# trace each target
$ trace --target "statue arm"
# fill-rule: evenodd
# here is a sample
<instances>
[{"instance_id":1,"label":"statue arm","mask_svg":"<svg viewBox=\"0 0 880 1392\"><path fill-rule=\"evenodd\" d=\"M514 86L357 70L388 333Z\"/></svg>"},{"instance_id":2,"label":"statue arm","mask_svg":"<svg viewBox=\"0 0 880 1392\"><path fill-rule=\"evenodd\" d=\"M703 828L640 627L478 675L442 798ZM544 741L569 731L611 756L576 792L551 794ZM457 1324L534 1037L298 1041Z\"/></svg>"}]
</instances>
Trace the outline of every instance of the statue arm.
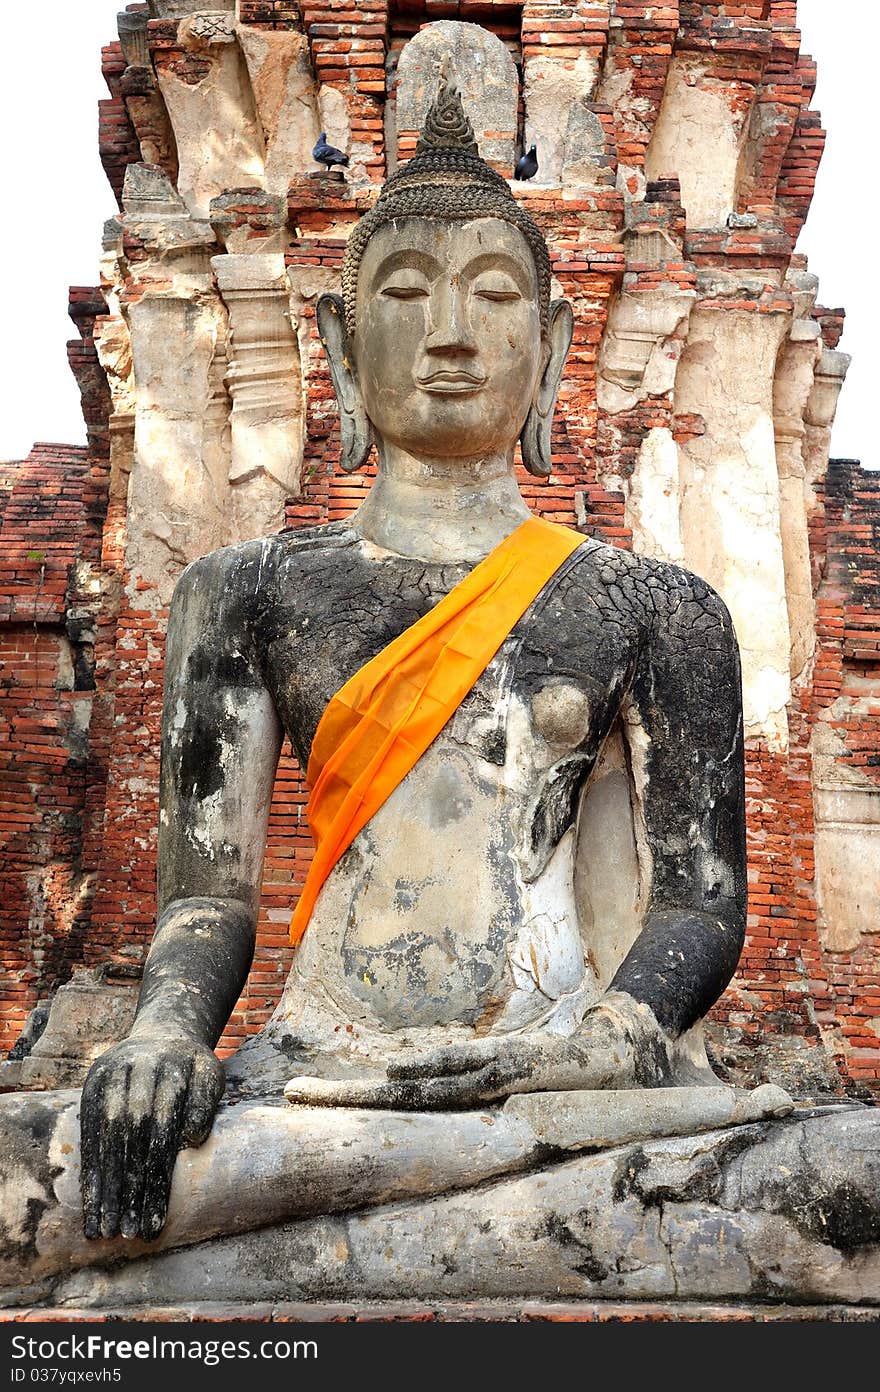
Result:
<instances>
[{"instance_id":1,"label":"statue arm","mask_svg":"<svg viewBox=\"0 0 880 1392\"><path fill-rule=\"evenodd\" d=\"M678 571L679 586L667 612L658 615L635 674L624 728L629 743L637 809L651 862L651 890L642 930L614 977L609 991L622 993L650 1009L665 1035L674 1040L703 1017L720 996L735 971L744 940L747 896L742 706L739 655L731 618L719 597L700 580Z\"/></svg>"},{"instance_id":2,"label":"statue arm","mask_svg":"<svg viewBox=\"0 0 880 1392\"><path fill-rule=\"evenodd\" d=\"M227 549L202 558L187 569L176 588L169 620L163 713L158 852L158 927L146 966L135 1028L145 1030L172 1017L178 1027L213 1047L223 1030L246 979L253 955L268 818L282 735L281 724L252 648L247 603L254 586L248 563Z\"/></svg>"},{"instance_id":3,"label":"statue arm","mask_svg":"<svg viewBox=\"0 0 880 1392\"><path fill-rule=\"evenodd\" d=\"M110 1049L95 1062L84 1085L81 1113L82 1177L85 1235L155 1237L164 1223L177 1150L205 1140L224 1086L223 1067L213 1050L245 981L253 954L268 813L281 739L280 722L251 651L246 597L254 591L246 557L229 550L211 554L187 568L175 591L169 622L163 714L159 849L159 922L146 964L136 1019L128 1039Z\"/></svg>"}]
</instances>

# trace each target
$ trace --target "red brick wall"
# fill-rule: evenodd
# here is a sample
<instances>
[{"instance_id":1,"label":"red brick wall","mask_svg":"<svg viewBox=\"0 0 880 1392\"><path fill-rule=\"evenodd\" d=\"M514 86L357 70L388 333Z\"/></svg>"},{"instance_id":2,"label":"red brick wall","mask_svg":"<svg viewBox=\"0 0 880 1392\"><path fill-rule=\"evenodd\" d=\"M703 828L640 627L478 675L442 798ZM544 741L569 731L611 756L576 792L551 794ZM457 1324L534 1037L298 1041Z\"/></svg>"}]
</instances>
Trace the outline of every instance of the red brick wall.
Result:
<instances>
[{"instance_id":1,"label":"red brick wall","mask_svg":"<svg viewBox=\"0 0 880 1392\"><path fill-rule=\"evenodd\" d=\"M813 542L822 569L817 598L817 645L813 715L824 717L845 748L837 760L880 788L880 473L864 471L855 461L832 460L820 492L820 507L816 515ZM859 946L851 951L825 951L824 961L832 995L837 1041L847 1075L880 1097L880 919L874 933L864 935Z\"/></svg>"},{"instance_id":2,"label":"red brick wall","mask_svg":"<svg viewBox=\"0 0 880 1392\"><path fill-rule=\"evenodd\" d=\"M71 608L91 597L81 591L89 544L86 502L91 470L86 448L37 444L26 461L1 465L0 542L4 561L0 586L0 744L3 766L0 793L0 953L5 977L0 1006L0 1051L14 1044L28 1011L81 960L90 886L81 864L82 821L88 777L88 730L93 686L91 653L80 623L68 623Z\"/></svg>"}]
</instances>

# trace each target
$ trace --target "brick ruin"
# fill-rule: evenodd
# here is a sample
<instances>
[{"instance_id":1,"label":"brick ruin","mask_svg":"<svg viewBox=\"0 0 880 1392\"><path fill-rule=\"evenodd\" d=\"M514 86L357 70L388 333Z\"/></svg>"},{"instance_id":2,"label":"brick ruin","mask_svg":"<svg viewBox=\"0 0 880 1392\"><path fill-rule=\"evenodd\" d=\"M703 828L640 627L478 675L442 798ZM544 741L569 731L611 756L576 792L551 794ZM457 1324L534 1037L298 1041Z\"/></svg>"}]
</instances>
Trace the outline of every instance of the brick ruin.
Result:
<instances>
[{"instance_id":1,"label":"brick ruin","mask_svg":"<svg viewBox=\"0 0 880 1392\"><path fill-rule=\"evenodd\" d=\"M173 584L190 559L231 541L348 515L370 482L339 474L336 409L313 318L317 294L337 287L345 237L397 160L410 154L441 51L449 53L484 155L508 176L521 149L536 142L541 165L534 183L511 185L548 236L557 286L575 305L576 334L555 421L555 472L544 482L522 475L523 492L534 510L611 542L688 565L718 587L732 611L743 651L751 895L748 941L736 979L713 1013L710 1042L716 1063L743 1084L771 1077L807 1093L880 1091L880 476L828 456L834 409L849 359L837 349L844 313L817 304L818 282L793 248L809 208L825 135L811 103L816 67L801 51L794 0L745 3L441 0L241 0L205 10L187 0L152 0L119 14L119 38L102 51L109 98L100 104L100 152L120 213L105 226L99 286L72 289L70 363L81 390L88 446L36 445L27 460L2 466L3 572L0 588L0 714L3 730L0 1050L22 1056L8 1082L31 1087L81 1078L84 1058L123 1027L154 925L158 754L164 631ZM279 769L270 827L256 961L221 1046L228 1051L268 1019L290 964L286 925L311 855L300 772L288 750ZM51 1024L31 1055L18 1039L31 1013L74 976L81 1020ZM351 154L346 174L320 172L309 154L320 129Z\"/></svg>"}]
</instances>

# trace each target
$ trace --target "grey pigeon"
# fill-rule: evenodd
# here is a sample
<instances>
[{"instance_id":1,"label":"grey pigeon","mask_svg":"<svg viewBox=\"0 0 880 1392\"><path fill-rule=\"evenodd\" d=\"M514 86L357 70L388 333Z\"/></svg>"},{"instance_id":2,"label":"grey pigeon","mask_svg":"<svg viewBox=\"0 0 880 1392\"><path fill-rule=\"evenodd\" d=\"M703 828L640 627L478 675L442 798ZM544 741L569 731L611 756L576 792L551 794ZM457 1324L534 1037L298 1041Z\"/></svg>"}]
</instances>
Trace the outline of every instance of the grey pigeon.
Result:
<instances>
[{"instance_id":1,"label":"grey pigeon","mask_svg":"<svg viewBox=\"0 0 880 1392\"><path fill-rule=\"evenodd\" d=\"M327 143L326 138L326 132L322 131L312 151L312 159L324 165L329 169L336 165L348 166L349 162L349 157L337 148Z\"/></svg>"},{"instance_id":2,"label":"grey pigeon","mask_svg":"<svg viewBox=\"0 0 880 1392\"><path fill-rule=\"evenodd\" d=\"M527 153L523 154L517 161L514 173L514 178L522 181L529 180L536 174L538 167L538 162L536 152L536 147L533 143Z\"/></svg>"}]
</instances>

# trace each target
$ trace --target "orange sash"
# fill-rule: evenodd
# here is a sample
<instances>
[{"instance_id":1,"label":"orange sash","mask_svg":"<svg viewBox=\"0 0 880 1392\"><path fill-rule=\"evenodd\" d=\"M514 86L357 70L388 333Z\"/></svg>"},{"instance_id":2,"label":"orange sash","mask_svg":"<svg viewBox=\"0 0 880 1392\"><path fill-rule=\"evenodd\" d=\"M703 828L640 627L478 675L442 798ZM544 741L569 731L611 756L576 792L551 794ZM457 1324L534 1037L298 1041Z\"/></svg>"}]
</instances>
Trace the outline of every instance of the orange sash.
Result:
<instances>
[{"instance_id":1,"label":"orange sash","mask_svg":"<svg viewBox=\"0 0 880 1392\"><path fill-rule=\"evenodd\" d=\"M581 533L537 518L526 520L426 614L366 664L331 698L314 737L306 778L310 793L307 818L316 844L315 855L291 922L290 939L296 946L304 934L318 895L329 873L363 827L397 787L439 733L525 611L567 557L585 540Z\"/></svg>"}]
</instances>

